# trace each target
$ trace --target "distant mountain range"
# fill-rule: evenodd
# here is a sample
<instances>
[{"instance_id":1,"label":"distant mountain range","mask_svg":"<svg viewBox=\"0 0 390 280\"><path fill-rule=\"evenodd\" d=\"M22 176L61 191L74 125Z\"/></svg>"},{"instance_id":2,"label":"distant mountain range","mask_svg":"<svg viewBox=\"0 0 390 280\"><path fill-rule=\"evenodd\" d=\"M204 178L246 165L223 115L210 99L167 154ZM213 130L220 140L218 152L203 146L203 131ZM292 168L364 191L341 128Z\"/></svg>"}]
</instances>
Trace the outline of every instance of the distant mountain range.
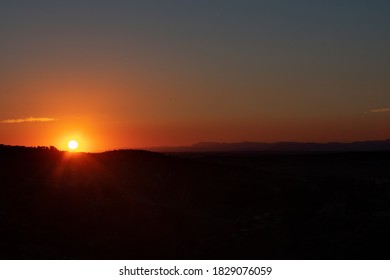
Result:
<instances>
[{"instance_id":1,"label":"distant mountain range","mask_svg":"<svg viewBox=\"0 0 390 280\"><path fill-rule=\"evenodd\" d=\"M177 146L155 147L145 148L145 150L160 152L343 152L366 151L390 151L390 139L385 140L367 141L344 143L339 142L317 143L286 142L265 143L257 142L220 143L216 142L202 142L188 146Z\"/></svg>"}]
</instances>

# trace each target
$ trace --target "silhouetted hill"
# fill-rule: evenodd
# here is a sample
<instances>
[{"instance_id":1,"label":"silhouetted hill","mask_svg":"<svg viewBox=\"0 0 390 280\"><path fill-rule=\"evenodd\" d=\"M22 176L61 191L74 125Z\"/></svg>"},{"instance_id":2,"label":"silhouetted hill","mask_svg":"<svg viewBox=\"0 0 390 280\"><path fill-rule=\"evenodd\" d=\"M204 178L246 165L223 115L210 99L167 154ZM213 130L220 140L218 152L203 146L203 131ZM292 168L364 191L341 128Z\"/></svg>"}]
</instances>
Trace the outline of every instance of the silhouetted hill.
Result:
<instances>
[{"instance_id":1,"label":"silhouetted hill","mask_svg":"<svg viewBox=\"0 0 390 280\"><path fill-rule=\"evenodd\" d=\"M45 147L35 148L0 146L0 259L345 259L388 259L390 227L390 191L390 152L305 154L197 153L172 156L147 151L123 150L100 153L68 153Z\"/></svg>"},{"instance_id":2,"label":"silhouetted hill","mask_svg":"<svg viewBox=\"0 0 390 280\"><path fill-rule=\"evenodd\" d=\"M368 151L390 151L390 140L384 140L382 141L368 141L345 143L334 142L324 143L311 143L289 142L264 143L254 142L225 143L207 142L201 142L190 146L166 147L157 147L147 148L147 150L159 152L257 152L264 151L287 152L327 152Z\"/></svg>"}]
</instances>

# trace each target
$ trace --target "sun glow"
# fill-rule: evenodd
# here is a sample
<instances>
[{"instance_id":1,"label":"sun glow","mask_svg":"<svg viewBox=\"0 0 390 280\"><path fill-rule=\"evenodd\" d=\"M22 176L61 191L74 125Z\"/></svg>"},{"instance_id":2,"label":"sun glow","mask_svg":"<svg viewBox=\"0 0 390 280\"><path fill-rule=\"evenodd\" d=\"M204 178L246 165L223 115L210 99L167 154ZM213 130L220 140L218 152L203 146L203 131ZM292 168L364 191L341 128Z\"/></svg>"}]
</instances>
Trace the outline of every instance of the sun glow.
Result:
<instances>
[{"instance_id":1,"label":"sun glow","mask_svg":"<svg viewBox=\"0 0 390 280\"><path fill-rule=\"evenodd\" d=\"M78 148L79 144L76 140L70 140L68 143L68 148L72 151L74 151Z\"/></svg>"}]
</instances>

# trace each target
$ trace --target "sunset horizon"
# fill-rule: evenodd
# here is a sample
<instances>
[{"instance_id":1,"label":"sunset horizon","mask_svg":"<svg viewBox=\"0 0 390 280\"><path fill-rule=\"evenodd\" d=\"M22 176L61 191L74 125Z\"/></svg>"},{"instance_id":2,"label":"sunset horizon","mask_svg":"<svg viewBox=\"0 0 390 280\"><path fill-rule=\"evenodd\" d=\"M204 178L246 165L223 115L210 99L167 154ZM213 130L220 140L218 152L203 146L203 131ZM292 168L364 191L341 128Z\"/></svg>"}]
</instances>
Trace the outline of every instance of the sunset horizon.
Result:
<instances>
[{"instance_id":1,"label":"sunset horizon","mask_svg":"<svg viewBox=\"0 0 390 280\"><path fill-rule=\"evenodd\" d=\"M51 144L38 144L34 145L18 144L0 143L0 145L31 148L48 148L52 147L60 151L88 153L97 153L121 150L145 150L163 152L175 151L177 149L184 151L188 150L190 152L194 147L200 149L197 151L202 151L202 145L207 146L207 151L213 151L213 145L215 145L215 151L218 151L218 145L227 145L227 147L232 147L232 151L234 151L234 145L249 145L249 147L244 150L257 152L259 150L251 148L251 144L255 145L258 144L272 145L273 144L301 144L303 145L308 144L325 145L338 144L343 145L365 143L383 143L390 142L390 138L386 138L382 139L365 139L350 141L294 141L290 140L276 141L234 141L230 142L222 141L201 141L189 143L182 143L175 145L160 145L138 146L120 146L109 148L104 148L92 150L86 146L86 144L78 139L72 139L64 142L63 146L58 146ZM329 151L339 152L343 150L333 150L330 147ZM375 150L381 151L381 147ZM382 150L387 151L387 147ZM301 151L298 147L297 151Z\"/></svg>"},{"instance_id":2,"label":"sunset horizon","mask_svg":"<svg viewBox=\"0 0 390 280\"><path fill-rule=\"evenodd\" d=\"M67 150L69 141L73 139L79 142L78 150L86 152L99 152L107 150L124 149L140 149L154 147L173 146L188 146L202 142L228 143L247 142L272 143L283 142L318 143L329 143L333 142L348 143L366 141L381 141L390 139L387 125L388 118L386 109L381 117L374 117L375 124L366 117L367 113L362 114L361 119L368 127L370 133L351 126L349 130L341 128L336 120L331 124L315 127L294 125L296 127L276 127L260 129L254 128L249 129L244 125L240 126L232 124L232 127L238 130L228 129L223 126L216 125L212 128L207 124L194 133L193 126L180 126L181 131L176 131L171 127L162 126L149 129L138 127L128 136L119 138L117 133L121 134L121 129L114 131L114 128L98 127L90 120L80 120L73 127L84 127L80 129L62 129L65 122L57 118L40 117L32 117L16 119L0 120L0 130L13 132L13 134L2 134L0 143L6 145L35 146L54 146L61 150ZM112 133L101 133L106 129ZM237 135L237 130L243 132ZM246 137L242 135L251 135ZM261 135L257 137L252 135Z\"/></svg>"},{"instance_id":3,"label":"sunset horizon","mask_svg":"<svg viewBox=\"0 0 390 280\"><path fill-rule=\"evenodd\" d=\"M153 279L194 277L208 279L272 277L312 279L328 277L389 277L388 262L373 262L389 259L390 243L390 1L346 0L129 0L0 0L0 261L0 279L28 278L47 280L57 276L64 279L121 279L125 276ZM358 263L340 260L363 260ZM161 268L172 264L173 269Z\"/></svg>"}]
</instances>

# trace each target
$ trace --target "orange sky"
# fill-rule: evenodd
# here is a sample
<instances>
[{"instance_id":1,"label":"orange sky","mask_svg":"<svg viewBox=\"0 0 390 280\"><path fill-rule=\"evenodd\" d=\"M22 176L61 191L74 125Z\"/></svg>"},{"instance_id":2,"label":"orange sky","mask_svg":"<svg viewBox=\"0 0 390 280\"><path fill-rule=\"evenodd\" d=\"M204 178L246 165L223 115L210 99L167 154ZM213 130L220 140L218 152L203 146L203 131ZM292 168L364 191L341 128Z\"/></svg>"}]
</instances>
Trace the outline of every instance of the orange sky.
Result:
<instances>
[{"instance_id":1,"label":"orange sky","mask_svg":"<svg viewBox=\"0 0 390 280\"><path fill-rule=\"evenodd\" d=\"M244 141L262 141L266 142L281 141L312 141L316 142L361 140L374 139L386 139L388 135L388 119L382 118L375 119L362 115L357 126L355 120L345 121L334 120L334 121L311 120L296 122L269 122L248 124L239 122L198 124L194 123L178 124L139 124L124 122L117 122L100 118L65 118L61 121L8 124L2 124L1 129L3 142L8 144L33 146L40 145L53 145L66 151L68 141L72 139L78 140L80 144L79 151L101 151L120 148L138 148L156 146L187 145L200 141L235 142Z\"/></svg>"}]
</instances>

